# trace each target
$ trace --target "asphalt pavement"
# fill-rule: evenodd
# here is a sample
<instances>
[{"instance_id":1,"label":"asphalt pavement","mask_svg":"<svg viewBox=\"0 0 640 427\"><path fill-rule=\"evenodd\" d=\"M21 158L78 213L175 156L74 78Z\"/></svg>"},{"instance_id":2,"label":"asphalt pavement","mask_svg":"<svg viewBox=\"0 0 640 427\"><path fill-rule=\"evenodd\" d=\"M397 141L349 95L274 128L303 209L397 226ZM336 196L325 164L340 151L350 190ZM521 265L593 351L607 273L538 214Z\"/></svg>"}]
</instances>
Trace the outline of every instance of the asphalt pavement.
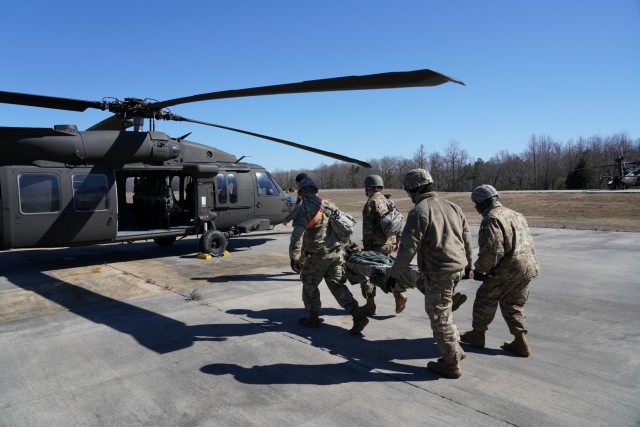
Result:
<instances>
[{"instance_id":1,"label":"asphalt pavement","mask_svg":"<svg viewBox=\"0 0 640 427\"><path fill-rule=\"evenodd\" d=\"M229 244L230 255L206 260L196 258L196 240L187 238L166 249L144 242L76 248L3 251L0 260L0 426L362 426L428 426L451 425L480 426L639 426L640 422L640 280L637 264L640 247L640 234L548 229L532 229L543 274L532 282L527 310L532 357L515 357L499 347L512 337L499 313L489 329L485 350L463 346L467 353L461 379L443 379L425 370L427 362L439 356L424 309L422 294L410 289L407 310L396 316L392 296L378 293L378 311L360 337L347 334L352 318L337 305L325 285L321 285L323 325L318 329L307 329L297 323L304 314L299 277L289 270L287 251L290 228L279 226L273 231L234 237ZM454 315L459 330L470 328L472 305L478 281L463 281L458 288L470 298ZM359 285L349 289L362 302Z\"/></svg>"}]
</instances>

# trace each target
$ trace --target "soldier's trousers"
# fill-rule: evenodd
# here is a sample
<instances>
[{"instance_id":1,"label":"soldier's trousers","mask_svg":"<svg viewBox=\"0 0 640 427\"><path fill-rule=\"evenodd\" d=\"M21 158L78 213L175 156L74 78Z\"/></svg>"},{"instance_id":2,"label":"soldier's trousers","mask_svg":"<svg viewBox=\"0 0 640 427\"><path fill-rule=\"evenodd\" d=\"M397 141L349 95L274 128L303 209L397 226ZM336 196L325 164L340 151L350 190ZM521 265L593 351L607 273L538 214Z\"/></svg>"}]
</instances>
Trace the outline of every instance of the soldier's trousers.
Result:
<instances>
[{"instance_id":1,"label":"soldier's trousers","mask_svg":"<svg viewBox=\"0 0 640 427\"><path fill-rule=\"evenodd\" d=\"M345 284L346 280L346 276L342 251L327 254L322 255L314 254L307 254L305 260L301 274L301 279L303 284L302 295L302 299L306 310L313 312L318 312L321 307L321 303L319 285L323 279L327 285L330 291L340 306L349 312L359 305Z\"/></svg>"},{"instance_id":2,"label":"soldier's trousers","mask_svg":"<svg viewBox=\"0 0 640 427\"><path fill-rule=\"evenodd\" d=\"M454 288L464 275L464 271L454 273L434 274L425 274L424 284L425 304L425 309L430 320L433 335L446 364L456 364L460 359L463 353L458 342L459 338L459 334L452 315L452 296Z\"/></svg>"},{"instance_id":3,"label":"soldier's trousers","mask_svg":"<svg viewBox=\"0 0 640 427\"><path fill-rule=\"evenodd\" d=\"M489 325L495 317L498 305L510 331L514 335L527 332L526 317L524 311L524 306L527 302L529 290L529 284L532 279L527 278L515 279L508 282L492 280L489 276L477 290L476 296L473 307L473 319L472 323L473 329L483 330L487 330Z\"/></svg>"}]
</instances>

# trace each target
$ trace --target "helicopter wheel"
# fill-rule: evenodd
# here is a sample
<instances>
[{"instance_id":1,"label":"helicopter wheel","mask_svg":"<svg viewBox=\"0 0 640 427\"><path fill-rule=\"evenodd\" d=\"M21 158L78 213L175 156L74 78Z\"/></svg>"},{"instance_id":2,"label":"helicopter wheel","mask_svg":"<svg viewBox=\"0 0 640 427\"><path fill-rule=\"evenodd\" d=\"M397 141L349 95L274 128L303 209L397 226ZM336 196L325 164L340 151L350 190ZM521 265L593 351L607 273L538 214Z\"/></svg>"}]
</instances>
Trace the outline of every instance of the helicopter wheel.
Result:
<instances>
[{"instance_id":1,"label":"helicopter wheel","mask_svg":"<svg viewBox=\"0 0 640 427\"><path fill-rule=\"evenodd\" d=\"M226 249L227 244L227 240L223 233L218 230L213 230L213 229L205 232L201 237L199 243L201 252L205 253L209 253L213 255L219 255L223 254Z\"/></svg>"},{"instance_id":2,"label":"helicopter wheel","mask_svg":"<svg viewBox=\"0 0 640 427\"><path fill-rule=\"evenodd\" d=\"M154 241L156 244L163 247L170 246L176 241L176 237L174 236L172 237L155 238Z\"/></svg>"}]
</instances>

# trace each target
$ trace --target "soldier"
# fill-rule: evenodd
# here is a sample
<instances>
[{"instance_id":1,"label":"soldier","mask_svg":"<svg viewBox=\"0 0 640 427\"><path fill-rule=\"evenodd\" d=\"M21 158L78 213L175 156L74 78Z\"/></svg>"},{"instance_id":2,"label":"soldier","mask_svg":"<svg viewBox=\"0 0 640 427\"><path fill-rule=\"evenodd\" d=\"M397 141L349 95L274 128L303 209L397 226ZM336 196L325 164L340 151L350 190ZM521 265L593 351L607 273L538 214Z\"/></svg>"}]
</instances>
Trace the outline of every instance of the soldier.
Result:
<instances>
[{"instance_id":1,"label":"soldier","mask_svg":"<svg viewBox=\"0 0 640 427\"><path fill-rule=\"evenodd\" d=\"M500 203L497 190L492 185L482 185L473 190L471 197L476 209L483 217L479 232L479 249L478 258L475 263L474 278L483 282L478 289L473 307L472 331L461 333L461 340L475 347L485 348L485 332L495 316L498 305L511 333L515 336L514 341L503 343L502 348L526 357L532 353L526 336L527 330L524 306L527 300L530 281L539 275L539 267L532 238L525 218L519 213L505 207Z\"/></svg>"},{"instance_id":2,"label":"soldier","mask_svg":"<svg viewBox=\"0 0 640 427\"><path fill-rule=\"evenodd\" d=\"M382 218L390 209L390 202L381 192L384 187L383 179L377 175L371 175L366 177L364 182L365 192L368 198L363 209L363 251L374 251L385 255L389 255L393 252L397 251L399 236L394 235L390 236L386 235L379 224ZM366 315L375 315L377 311L375 302L376 288L366 278L360 284L363 297L366 299L366 304L360 308ZM397 314L403 311L406 306L407 298L402 290L393 292L396 305L395 310Z\"/></svg>"},{"instance_id":3,"label":"soldier","mask_svg":"<svg viewBox=\"0 0 640 427\"><path fill-rule=\"evenodd\" d=\"M346 278L342 246L335 234L331 229L325 209L338 209L331 202L324 201L317 196L318 189L314 181L309 178L304 178L297 184L303 201L293 221L293 229L290 241L289 254L293 271L300 274L303 285L302 297L305 308L309 313L309 317L300 319L303 325L316 328L320 326L319 311L321 307L320 293L318 287L323 279L340 306L349 312L353 318L353 327L348 331L352 334L359 334L369 322L368 318L361 312L357 302L345 284ZM304 248L304 265L300 264L299 260L302 248Z\"/></svg>"},{"instance_id":4,"label":"soldier","mask_svg":"<svg viewBox=\"0 0 640 427\"><path fill-rule=\"evenodd\" d=\"M398 279L417 253L418 269L424 277L425 309L429 317L434 338L442 355L436 362L430 361L426 367L437 374L457 379L463 374L458 362L466 356L458 343L459 335L452 314L452 295L455 287L460 280L468 278L472 264L472 249L471 236L464 213L458 206L438 196L432 189L433 180L429 172L423 169L414 169L405 174L403 181L404 188L416 206L409 212L400 240L400 248L387 280L387 288L393 289Z\"/></svg>"}]
</instances>

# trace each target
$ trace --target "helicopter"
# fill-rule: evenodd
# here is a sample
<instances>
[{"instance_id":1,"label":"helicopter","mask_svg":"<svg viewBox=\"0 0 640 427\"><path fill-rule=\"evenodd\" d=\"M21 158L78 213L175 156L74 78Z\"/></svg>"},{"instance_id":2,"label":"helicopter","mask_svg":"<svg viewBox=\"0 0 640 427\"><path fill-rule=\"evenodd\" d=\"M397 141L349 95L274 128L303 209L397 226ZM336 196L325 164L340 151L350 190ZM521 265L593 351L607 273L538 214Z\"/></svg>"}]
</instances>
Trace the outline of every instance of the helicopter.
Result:
<instances>
[{"instance_id":1,"label":"helicopter","mask_svg":"<svg viewBox=\"0 0 640 427\"><path fill-rule=\"evenodd\" d=\"M632 186L640 186L640 161L625 161L624 155L614 158L615 164L603 166L601 167L615 167L614 175L600 176L600 183L607 181L607 187L611 190L626 189Z\"/></svg>"},{"instance_id":2,"label":"helicopter","mask_svg":"<svg viewBox=\"0 0 640 427\"><path fill-rule=\"evenodd\" d=\"M236 235L272 228L283 221L296 202L276 181L265 168L211 146L187 140L190 133L176 138L155 130L156 120L180 121L219 128L268 140L365 167L372 167L366 162L336 153L278 138L176 115L168 107L195 102L232 98L284 94L401 88L434 86L450 82L465 85L460 81L429 69L418 70L340 77L205 93L163 101L134 98L107 98L97 101L0 91L0 103L81 112L91 109L107 111L112 115L83 131L70 124L58 124L50 128L0 127L0 145L3 154L0 158L0 249L72 246L150 240L161 246L169 246L179 238L197 235L200 252L219 255L224 252L229 238ZM149 120L149 130L143 131L145 120Z\"/></svg>"}]
</instances>

